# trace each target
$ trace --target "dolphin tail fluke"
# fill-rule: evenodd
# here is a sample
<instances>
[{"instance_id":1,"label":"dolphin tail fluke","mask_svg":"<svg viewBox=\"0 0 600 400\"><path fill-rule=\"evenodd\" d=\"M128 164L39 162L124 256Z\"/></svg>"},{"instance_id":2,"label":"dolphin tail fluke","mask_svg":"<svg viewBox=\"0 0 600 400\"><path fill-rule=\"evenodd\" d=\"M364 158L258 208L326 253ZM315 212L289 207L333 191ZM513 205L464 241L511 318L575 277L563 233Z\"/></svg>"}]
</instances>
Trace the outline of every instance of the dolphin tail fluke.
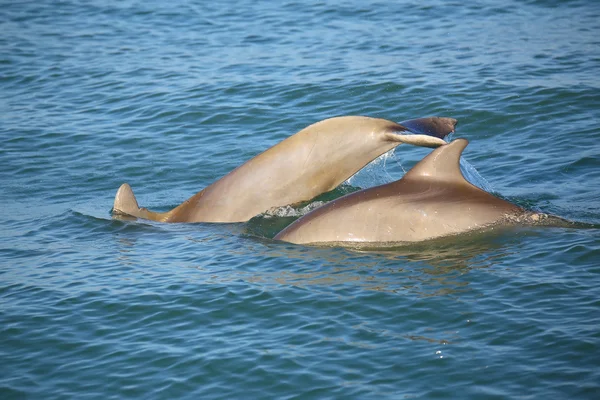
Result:
<instances>
[{"instance_id":1,"label":"dolphin tail fluke","mask_svg":"<svg viewBox=\"0 0 600 400\"><path fill-rule=\"evenodd\" d=\"M126 215L146 219L158 221L165 221L167 216L166 213L158 213L149 211L144 208L140 208L133 192L129 184L125 183L121 185L116 194L113 209L113 214L122 215Z\"/></svg>"}]
</instances>

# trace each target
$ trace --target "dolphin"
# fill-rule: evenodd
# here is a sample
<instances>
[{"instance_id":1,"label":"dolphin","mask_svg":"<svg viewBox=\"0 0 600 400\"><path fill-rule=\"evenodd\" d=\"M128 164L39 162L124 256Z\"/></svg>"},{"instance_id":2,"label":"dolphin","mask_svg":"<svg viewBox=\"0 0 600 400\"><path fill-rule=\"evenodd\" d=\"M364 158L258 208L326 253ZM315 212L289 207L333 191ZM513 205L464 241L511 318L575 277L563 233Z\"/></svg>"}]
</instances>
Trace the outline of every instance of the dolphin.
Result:
<instances>
[{"instance_id":1,"label":"dolphin","mask_svg":"<svg viewBox=\"0 0 600 400\"><path fill-rule=\"evenodd\" d=\"M345 246L367 244L385 245L406 242L417 242L481 229L499 224L534 223L548 216L529 212L518 206L494 196L469 183L462 175L459 164L461 154L469 142L464 139L456 139L450 143L437 148L418 163L399 180L383 185L355 192L332 201L302 216L277 234L273 239L299 244L324 244Z\"/></svg>"},{"instance_id":2,"label":"dolphin","mask_svg":"<svg viewBox=\"0 0 600 400\"><path fill-rule=\"evenodd\" d=\"M443 138L454 130L457 121L451 118L439 117L419 118L398 123L383 119L360 116L344 116L323 120L307 127L246 162L170 211L162 213L140 208L130 186L125 182L117 191L113 208L113 215L123 215L164 222L218 222L223 223L244 222L257 215L275 207L283 206L309 200L336 187L353 175L371 161L402 143L428 147L436 147L446 144Z\"/></svg>"}]
</instances>

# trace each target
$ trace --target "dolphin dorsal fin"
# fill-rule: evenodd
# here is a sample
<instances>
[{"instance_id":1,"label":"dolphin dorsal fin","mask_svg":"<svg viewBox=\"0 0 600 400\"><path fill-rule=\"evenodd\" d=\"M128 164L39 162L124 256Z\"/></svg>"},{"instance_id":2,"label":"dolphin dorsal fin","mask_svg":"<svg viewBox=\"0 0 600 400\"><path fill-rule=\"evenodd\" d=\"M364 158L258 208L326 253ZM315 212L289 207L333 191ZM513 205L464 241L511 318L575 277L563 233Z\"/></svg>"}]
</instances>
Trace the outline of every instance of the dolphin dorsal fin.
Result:
<instances>
[{"instance_id":1,"label":"dolphin dorsal fin","mask_svg":"<svg viewBox=\"0 0 600 400\"><path fill-rule=\"evenodd\" d=\"M402 179L417 179L430 178L438 180L458 182L467 182L460 170L460 158L463 151L469 143L466 139L456 139L450 143L439 147L414 166Z\"/></svg>"}]
</instances>

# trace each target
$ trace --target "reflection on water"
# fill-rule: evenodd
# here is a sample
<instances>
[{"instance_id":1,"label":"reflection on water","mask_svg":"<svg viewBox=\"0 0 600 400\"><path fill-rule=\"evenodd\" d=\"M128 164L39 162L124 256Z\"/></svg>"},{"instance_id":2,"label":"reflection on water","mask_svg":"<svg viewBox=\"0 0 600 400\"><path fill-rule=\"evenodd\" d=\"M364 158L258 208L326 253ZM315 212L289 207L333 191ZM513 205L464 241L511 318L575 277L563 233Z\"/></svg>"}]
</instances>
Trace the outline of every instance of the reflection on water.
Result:
<instances>
[{"instance_id":1,"label":"reflection on water","mask_svg":"<svg viewBox=\"0 0 600 400\"><path fill-rule=\"evenodd\" d=\"M170 258L183 258L185 266L204 273L189 278L203 284L225 284L242 281L266 287L285 285L314 290L344 289L348 288L391 293L413 292L422 297L433 296L452 296L469 290L468 273L474 269L491 267L499 260L507 256L507 249L515 237L513 229L500 229L471 233L419 243L381 249L301 246L278 242L248 233L269 230L274 226L288 224L287 218L272 218L256 219L247 224L176 224L157 230L153 223L147 226L129 222L118 222L124 225L115 231L115 242L119 251L118 261L129 266L128 256L136 251L138 234L140 238L139 251L146 251L149 242L154 236L167 251L170 236L187 238L189 245ZM214 257L214 246L221 247L225 244L230 244L228 253ZM125 240L120 234L123 229L136 229L135 235L129 232ZM240 266L240 259L253 260ZM206 252L213 254L209 259L202 256ZM265 228L260 225L266 222L272 224ZM279 270L278 265L287 265Z\"/></svg>"},{"instance_id":2,"label":"reflection on water","mask_svg":"<svg viewBox=\"0 0 600 400\"><path fill-rule=\"evenodd\" d=\"M359 249L314 247L293 245L255 238L245 243L246 246L238 250L236 257L247 257L249 252L263 260L267 264L296 265L294 269L287 268L280 270L269 268L262 269L260 261L250 268L234 269L218 274L213 274L205 283L227 283L241 280L262 286L283 285L315 290L337 288L343 289L350 288L392 293L403 293L409 291L423 297L455 295L469 290L468 272L474 269L491 267L499 260L507 256L507 246L515 236L509 232L501 230L473 233L394 248L380 249ZM199 264L195 267L201 269L203 265ZM276 261L282 259L281 264Z\"/></svg>"}]
</instances>

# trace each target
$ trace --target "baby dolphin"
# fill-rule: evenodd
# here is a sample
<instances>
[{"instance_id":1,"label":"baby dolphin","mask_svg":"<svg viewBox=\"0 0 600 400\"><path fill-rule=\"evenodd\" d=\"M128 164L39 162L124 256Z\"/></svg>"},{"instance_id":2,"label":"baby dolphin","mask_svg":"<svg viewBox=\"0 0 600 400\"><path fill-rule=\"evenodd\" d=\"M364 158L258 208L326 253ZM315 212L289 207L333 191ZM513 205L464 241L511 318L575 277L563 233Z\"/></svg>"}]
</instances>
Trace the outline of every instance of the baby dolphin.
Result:
<instances>
[{"instance_id":1,"label":"baby dolphin","mask_svg":"<svg viewBox=\"0 0 600 400\"><path fill-rule=\"evenodd\" d=\"M276 235L274 239L299 244L330 244L334 245L387 244L402 242L416 242L484 228L500 223L535 222L546 215L529 213L517 206L494 196L469 183L461 173L459 163L461 154L469 142L464 139L458 139L436 149L417 164L399 180L383 185L359 191L334 200L314 210L300 218Z\"/></svg>"},{"instance_id":2,"label":"baby dolphin","mask_svg":"<svg viewBox=\"0 0 600 400\"><path fill-rule=\"evenodd\" d=\"M219 222L224 223L243 222L272 208L309 200L325 192L332 190L357 172L371 161L402 143L435 148L446 143L443 138L454 130L457 121L451 118L433 117L410 120L398 123L383 119L358 116L344 116L323 120L307 127L251 159L170 211L161 213L140 208L130 186L125 183L117 191L112 213L165 222Z\"/></svg>"}]
</instances>

